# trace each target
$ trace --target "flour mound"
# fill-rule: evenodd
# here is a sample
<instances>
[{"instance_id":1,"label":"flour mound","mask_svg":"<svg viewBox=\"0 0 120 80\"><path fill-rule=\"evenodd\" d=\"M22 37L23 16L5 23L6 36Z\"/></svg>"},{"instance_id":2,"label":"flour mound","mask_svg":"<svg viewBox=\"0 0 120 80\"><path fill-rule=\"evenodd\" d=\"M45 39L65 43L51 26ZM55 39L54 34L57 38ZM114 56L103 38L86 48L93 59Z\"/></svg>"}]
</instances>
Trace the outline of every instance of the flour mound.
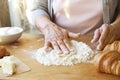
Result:
<instances>
[{"instance_id":1,"label":"flour mound","mask_svg":"<svg viewBox=\"0 0 120 80\"><path fill-rule=\"evenodd\" d=\"M44 48L37 49L39 50L37 51L35 57L39 63L47 66L54 65L61 65L68 66L83 62L86 62L95 55L95 54L91 48L89 46L82 42L78 42L74 40L71 40L71 44L73 45L74 48L75 46L76 52L71 53L62 57L60 56L59 55L57 51L52 49L49 50L49 52L46 52L44 49Z\"/></svg>"}]
</instances>

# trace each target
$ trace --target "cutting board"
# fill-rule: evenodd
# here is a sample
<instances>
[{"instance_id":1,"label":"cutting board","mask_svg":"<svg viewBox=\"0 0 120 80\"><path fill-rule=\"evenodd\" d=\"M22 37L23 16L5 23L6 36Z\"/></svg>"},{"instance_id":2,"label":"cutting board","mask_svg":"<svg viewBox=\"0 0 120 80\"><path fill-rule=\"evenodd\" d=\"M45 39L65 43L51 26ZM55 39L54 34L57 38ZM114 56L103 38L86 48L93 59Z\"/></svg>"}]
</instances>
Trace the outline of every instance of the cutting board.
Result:
<instances>
[{"instance_id":1,"label":"cutting board","mask_svg":"<svg viewBox=\"0 0 120 80\"><path fill-rule=\"evenodd\" d=\"M21 38L16 42L8 45L6 45L7 50L12 54L14 55L21 60L27 65L31 68L31 71L25 73L19 74L14 75L8 78L15 78L21 80L120 80L120 77L108 74L102 73L97 72L96 68L93 64L87 63L82 63L72 66L44 66L38 63L33 57L33 56L37 50L38 49L41 47L43 47L44 42L43 35L27 34L23 34ZM87 36L82 36L77 40L82 41L88 44L88 45L92 45L89 43L92 38L92 36L90 35L85 35ZM90 47L94 48L95 46L93 45Z\"/></svg>"},{"instance_id":2,"label":"cutting board","mask_svg":"<svg viewBox=\"0 0 120 80\"><path fill-rule=\"evenodd\" d=\"M30 67L25 64L20 60L16 57L14 55L14 60L16 64L16 70L14 74L13 75L18 74L19 74L30 71L32 69L28 68ZM2 69L1 67L0 69L0 80L2 79L2 80L7 78L8 76L8 75L3 74ZM10 74L9 77L10 76L11 76ZM11 54L11 56L12 56L12 55Z\"/></svg>"}]
</instances>

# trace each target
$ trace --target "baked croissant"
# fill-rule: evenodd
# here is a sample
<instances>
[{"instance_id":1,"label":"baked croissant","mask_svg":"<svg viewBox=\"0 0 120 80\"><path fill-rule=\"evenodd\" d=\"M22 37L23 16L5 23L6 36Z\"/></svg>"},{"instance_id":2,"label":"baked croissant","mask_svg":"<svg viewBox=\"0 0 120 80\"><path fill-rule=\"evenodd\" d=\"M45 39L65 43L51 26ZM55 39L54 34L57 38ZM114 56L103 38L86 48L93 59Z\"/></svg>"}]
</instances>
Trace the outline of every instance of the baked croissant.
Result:
<instances>
[{"instance_id":1,"label":"baked croissant","mask_svg":"<svg viewBox=\"0 0 120 80\"><path fill-rule=\"evenodd\" d=\"M104 52L106 50L115 50L119 52L120 52L120 41L115 41L111 44L109 44L104 48Z\"/></svg>"},{"instance_id":2,"label":"baked croissant","mask_svg":"<svg viewBox=\"0 0 120 80\"><path fill-rule=\"evenodd\" d=\"M8 56L10 54L6 49L4 46L0 46L0 58L5 57L3 56Z\"/></svg>"},{"instance_id":3,"label":"baked croissant","mask_svg":"<svg viewBox=\"0 0 120 80\"><path fill-rule=\"evenodd\" d=\"M100 72L109 73L110 74L119 75L120 77L120 53L117 51L104 51L103 53L99 53L99 54L95 56L95 65L97 66L97 70Z\"/></svg>"}]
</instances>

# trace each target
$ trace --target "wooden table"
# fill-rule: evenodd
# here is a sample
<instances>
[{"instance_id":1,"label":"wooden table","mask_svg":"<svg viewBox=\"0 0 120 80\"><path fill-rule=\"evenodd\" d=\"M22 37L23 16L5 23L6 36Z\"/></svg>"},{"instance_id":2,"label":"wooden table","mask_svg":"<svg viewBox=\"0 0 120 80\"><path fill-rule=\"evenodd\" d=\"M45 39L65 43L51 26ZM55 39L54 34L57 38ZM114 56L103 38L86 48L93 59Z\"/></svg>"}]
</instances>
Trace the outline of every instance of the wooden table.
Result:
<instances>
[{"instance_id":1,"label":"wooden table","mask_svg":"<svg viewBox=\"0 0 120 80\"><path fill-rule=\"evenodd\" d=\"M45 80L120 80L120 77L107 74L102 73L98 73L96 70L96 68L93 64L83 63L72 66L44 66L40 64L34 59L32 57L35 52L38 48L42 47L44 42L43 37L42 35L25 34L23 34L21 38L16 42L5 46L7 47L7 48L10 53L14 55L21 60L31 68L31 71L20 74L16 74L10 77L7 78L15 78L10 80L15 80ZM81 40L87 43L88 45L90 40L91 40L91 36L83 36L78 40Z\"/></svg>"}]
</instances>

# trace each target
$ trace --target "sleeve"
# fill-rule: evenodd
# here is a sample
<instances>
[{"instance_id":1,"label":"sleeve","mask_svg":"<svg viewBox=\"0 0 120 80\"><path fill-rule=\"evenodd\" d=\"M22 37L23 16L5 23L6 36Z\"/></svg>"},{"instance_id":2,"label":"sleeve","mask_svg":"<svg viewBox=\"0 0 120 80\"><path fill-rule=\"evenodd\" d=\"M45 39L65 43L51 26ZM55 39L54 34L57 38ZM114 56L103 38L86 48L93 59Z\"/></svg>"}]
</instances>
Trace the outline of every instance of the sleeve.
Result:
<instances>
[{"instance_id":1,"label":"sleeve","mask_svg":"<svg viewBox=\"0 0 120 80\"><path fill-rule=\"evenodd\" d=\"M118 15L120 16L120 0L118 2L118 11L119 11Z\"/></svg>"},{"instance_id":2,"label":"sleeve","mask_svg":"<svg viewBox=\"0 0 120 80\"><path fill-rule=\"evenodd\" d=\"M29 21L32 25L35 25L35 18L40 15L45 15L49 17L50 19L48 12L48 0L26 0L26 7L27 5L26 14Z\"/></svg>"},{"instance_id":3,"label":"sleeve","mask_svg":"<svg viewBox=\"0 0 120 80\"><path fill-rule=\"evenodd\" d=\"M120 0L118 0L117 9L117 17L120 17Z\"/></svg>"}]
</instances>

